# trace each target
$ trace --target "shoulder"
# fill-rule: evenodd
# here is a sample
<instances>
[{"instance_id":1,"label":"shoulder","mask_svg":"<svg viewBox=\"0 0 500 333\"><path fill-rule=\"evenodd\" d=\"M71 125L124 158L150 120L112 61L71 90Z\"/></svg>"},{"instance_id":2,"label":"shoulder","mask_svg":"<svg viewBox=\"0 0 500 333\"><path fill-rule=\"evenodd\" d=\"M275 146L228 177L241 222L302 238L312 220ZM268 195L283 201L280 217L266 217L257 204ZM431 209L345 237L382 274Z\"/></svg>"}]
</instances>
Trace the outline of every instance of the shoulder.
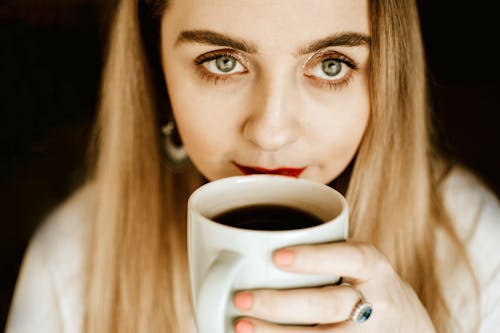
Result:
<instances>
[{"instance_id":1,"label":"shoulder","mask_svg":"<svg viewBox=\"0 0 500 333\"><path fill-rule=\"evenodd\" d=\"M500 203L498 198L494 192L479 177L469 170L463 167L458 166L453 168L444 180L442 184L442 193L445 207L449 215L454 223L458 233L464 239L471 237L473 233L479 230L485 230L500 233Z\"/></svg>"},{"instance_id":2,"label":"shoulder","mask_svg":"<svg viewBox=\"0 0 500 333\"><path fill-rule=\"evenodd\" d=\"M491 266L496 261L500 266L500 257L495 256L496 259L490 257L486 261L485 253L499 253L500 249L500 216L500 202L496 195L480 178L470 171L461 167L455 167L449 174L444 181L442 185L442 192L444 205L448 214L452 221L456 231L468 251L473 263L477 264L481 267L483 263Z\"/></svg>"},{"instance_id":3,"label":"shoulder","mask_svg":"<svg viewBox=\"0 0 500 333\"><path fill-rule=\"evenodd\" d=\"M93 186L85 185L77 190L63 202L43 221L34 234L25 253L16 285L8 320L6 332L32 332L35 328L39 332L77 332L81 321L80 315L83 310L82 298L83 292L83 270L85 258L85 250L88 229L86 223L92 211L93 197Z\"/></svg>"},{"instance_id":4,"label":"shoulder","mask_svg":"<svg viewBox=\"0 0 500 333\"><path fill-rule=\"evenodd\" d=\"M72 193L67 199L57 206L41 224L33 236L28 247L22 266L34 261L40 261L55 277L62 278L69 278L72 274L76 274L81 267L83 257L85 250L88 228L87 222L92 210L93 187L90 185L85 185Z\"/></svg>"},{"instance_id":5,"label":"shoulder","mask_svg":"<svg viewBox=\"0 0 500 333\"><path fill-rule=\"evenodd\" d=\"M64 201L54 209L50 215L45 219L35 233L30 243L30 247L35 247L49 264L50 262L52 269L60 269L59 264L66 264L68 257L81 252L87 236L88 227L86 222L90 216L92 211L93 195L93 189L92 185L85 185L74 192Z\"/></svg>"},{"instance_id":6,"label":"shoulder","mask_svg":"<svg viewBox=\"0 0 500 333\"><path fill-rule=\"evenodd\" d=\"M452 221L456 231L463 243L479 288L480 304L480 329L475 331L482 333L494 332L500 324L500 279L500 259L498 255L500 249L500 202L496 195L480 178L470 171L461 167L455 167L444 180L442 187L444 204L448 214ZM453 254L448 253L441 258L441 264L446 272L455 272L458 284L465 285L461 282L466 280L464 272L453 265L457 263L452 260ZM452 292L447 298L457 304L451 308L458 311L465 308L472 301L468 297L460 298L457 294ZM451 276L447 275L449 279L445 282L449 285ZM468 284L469 290L472 285Z\"/></svg>"}]
</instances>

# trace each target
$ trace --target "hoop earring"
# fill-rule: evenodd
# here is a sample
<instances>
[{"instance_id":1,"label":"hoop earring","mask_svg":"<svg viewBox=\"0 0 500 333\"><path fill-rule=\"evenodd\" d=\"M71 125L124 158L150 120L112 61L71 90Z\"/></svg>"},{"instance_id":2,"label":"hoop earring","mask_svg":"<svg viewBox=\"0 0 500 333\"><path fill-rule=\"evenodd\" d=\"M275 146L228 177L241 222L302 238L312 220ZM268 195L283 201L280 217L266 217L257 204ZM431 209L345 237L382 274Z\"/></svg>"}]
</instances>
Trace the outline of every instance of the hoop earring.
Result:
<instances>
[{"instance_id":1,"label":"hoop earring","mask_svg":"<svg viewBox=\"0 0 500 333\"><path fill-rule=\"evenodd\" d=\"M164 153L163 155L165 163L167 167L174 171L177 171L183 167L189 158L183 146L174 121L169 119L168 123L161 127L162 139L162 144Z\"/></svg>"}]
</instances>

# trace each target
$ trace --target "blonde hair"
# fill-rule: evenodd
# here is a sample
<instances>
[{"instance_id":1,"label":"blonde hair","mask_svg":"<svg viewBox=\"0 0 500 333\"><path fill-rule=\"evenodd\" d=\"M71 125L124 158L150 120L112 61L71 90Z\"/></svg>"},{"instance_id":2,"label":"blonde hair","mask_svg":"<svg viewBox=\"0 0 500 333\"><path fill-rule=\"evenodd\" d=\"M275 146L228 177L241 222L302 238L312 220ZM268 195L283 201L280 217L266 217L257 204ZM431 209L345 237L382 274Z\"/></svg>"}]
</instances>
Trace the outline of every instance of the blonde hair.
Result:
<instances>
[{"instance_id":1,"label":"blonde hair","mask_svg":"<svg viewBox=\"0 0 500 333\"><path fill-rule=\"evenodd\" d=\"M89 243L87 294L85 332L184 332L189 330L184 326L191 312L187 273L185 206L188 194L200 184L199 174L189 165L183 173L173 174L162 165L158 136L158 112L168 113L163 102L166 88L158 75L157 51L141 34L158 33L158 20L166 5L164 1L121 0L118 6L110 35L110 41L102 83L102 92L96 129L96 162L90 182L94 183L97 198ZM372 103L370 120L349 176L346 195L350 206L352 238L371 242L386 255L402 278L412 286L426 308L439 332L445 332L448 316L435 266L436 246L435 229L440 226L447 232L460 252L466 253L443 209L438 194L438 178L442 176L443 169L430 144L424 56L417 9L414 1L369 1L372 30L370 86ZM150 43L158 43L156 34Z\"/></svg>"}]
</instances>

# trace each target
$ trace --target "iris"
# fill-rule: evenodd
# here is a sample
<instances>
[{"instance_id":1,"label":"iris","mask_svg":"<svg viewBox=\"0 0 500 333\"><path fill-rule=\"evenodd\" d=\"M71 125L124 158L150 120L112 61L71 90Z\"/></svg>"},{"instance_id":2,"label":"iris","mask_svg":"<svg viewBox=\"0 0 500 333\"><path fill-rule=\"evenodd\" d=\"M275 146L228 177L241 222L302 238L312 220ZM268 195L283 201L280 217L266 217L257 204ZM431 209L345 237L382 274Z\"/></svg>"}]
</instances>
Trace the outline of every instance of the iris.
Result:
<instances>
[{"instance_id":1,"label":"iris","mask_svg":"<svg viewBox=\"0 0 500 333\"><path fill-rule=\"evenodd\" d=\"M226 56L222 56L218 58L217 58L215 62L217 69L221 71L222 72L227 73L233 70L236 66L236 61L237 60L232 57Z\"/></svg>"},{"instance_id":2,"label":"iris","mask_svg":"<svg viewBox=\"0 0 500 333\"><path fill-rule=\"evenodd\" d=\"M322 62L322 69L324 73L328 76L334 76L340 73L340 72L342 68L342 64L334 59L327 59Z\"/></svg>"}]
</instances>

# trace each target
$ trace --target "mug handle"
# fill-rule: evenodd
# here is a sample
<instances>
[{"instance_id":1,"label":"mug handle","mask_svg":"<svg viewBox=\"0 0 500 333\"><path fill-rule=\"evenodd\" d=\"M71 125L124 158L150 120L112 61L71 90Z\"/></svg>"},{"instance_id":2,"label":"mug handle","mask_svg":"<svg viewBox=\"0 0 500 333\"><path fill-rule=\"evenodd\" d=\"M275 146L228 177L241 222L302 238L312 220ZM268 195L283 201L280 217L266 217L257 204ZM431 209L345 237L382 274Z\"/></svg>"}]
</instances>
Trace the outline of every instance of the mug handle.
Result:
<instances>
[{"instance_id":1,"label":"mug handle","mask_svg":"<svg viewBox=\"0 0 500 333\"><path fill-rule=\"evenodd\" d=\"M233 279L241 263L241 255L235 252L224 250L218 254L216 259L210 267L200 287L197 300L196 313L199 333L225 333L226 319L226 308Z\"/></svg>"}]
</instances>

